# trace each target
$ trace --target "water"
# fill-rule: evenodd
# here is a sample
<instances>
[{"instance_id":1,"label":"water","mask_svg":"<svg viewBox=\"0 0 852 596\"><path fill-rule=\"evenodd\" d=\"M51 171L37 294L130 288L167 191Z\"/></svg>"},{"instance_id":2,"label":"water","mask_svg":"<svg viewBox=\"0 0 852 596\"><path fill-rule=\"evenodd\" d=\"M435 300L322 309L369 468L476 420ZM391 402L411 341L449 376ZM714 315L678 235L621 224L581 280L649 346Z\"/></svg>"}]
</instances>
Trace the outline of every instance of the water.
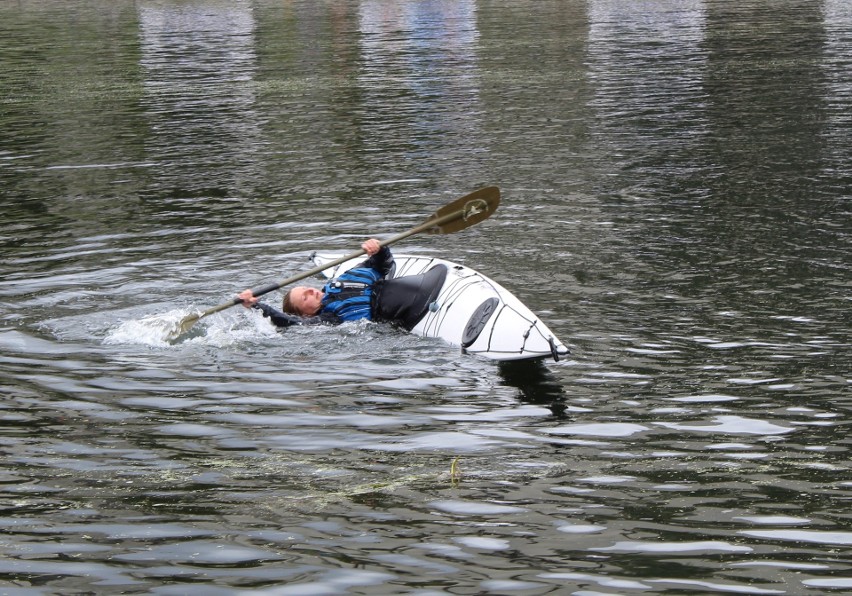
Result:
<instances>
[{"instance_id":1,"label":"water","mask_svg":"<svg viewBox=\"0 0 852 596\"><path fill-rule=\"evenodd\" d=\"M838 593L851 590L847 416L850 408L850 157L852 14L846 2L574 2L178 2L0 3L0 244L0 356L2 411L0 585L3 593L424 594ZM459 260L495 278L530 306L574 350L569 360L513 368L462 356L446 345L370 324L278 332L239 307L205 319L181 343L164 343L158 325L230 299L237 291L305 271L312 249L352 251L365 236L400 234L454 198L491 183L502 187L504 202L492 218L455 236L415 236L395 250Z\"/></svg>"}]
</instances>

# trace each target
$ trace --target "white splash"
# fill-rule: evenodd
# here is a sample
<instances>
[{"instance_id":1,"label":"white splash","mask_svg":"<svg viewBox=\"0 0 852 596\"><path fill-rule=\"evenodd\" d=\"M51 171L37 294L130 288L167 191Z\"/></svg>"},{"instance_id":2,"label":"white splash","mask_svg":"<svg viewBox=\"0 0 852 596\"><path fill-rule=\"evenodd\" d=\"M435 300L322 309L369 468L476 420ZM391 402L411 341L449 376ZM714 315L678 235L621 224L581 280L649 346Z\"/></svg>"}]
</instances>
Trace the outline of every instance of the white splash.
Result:
<instances>
[{"instance_id":1,"label":"white splash","mask_svg":"<svg viewBox=\"0 0 852 596\"><path fill-rule=\"evenodd\" d=\"M104 344L139 344L160 347L167 347L171 345L168 339L179 327L180 321L193 311L187 309L180 309L161 314L153 315L141 318L124 321L109 330L104 339Z\"/></svg>"},{"instance_id":2,"label":"white splash","mask_svg":"<svg viewBox=\"0 0 852 596\"><path fill-rule=\"evenodd\" d=\"M243 313L241 309L216 314L197 322L191 328L175 337L182 320L189 315L198 311L189 308L172 310L165 313L146 316L141 318L122 321L107 331L103 343L115 345L143 345L162 348L172 348L187 344L217 347L226 347L245 341L251 341L261 337L277 337L277 332L273 326L257 312Z\"/></svg>"}]
</instances>

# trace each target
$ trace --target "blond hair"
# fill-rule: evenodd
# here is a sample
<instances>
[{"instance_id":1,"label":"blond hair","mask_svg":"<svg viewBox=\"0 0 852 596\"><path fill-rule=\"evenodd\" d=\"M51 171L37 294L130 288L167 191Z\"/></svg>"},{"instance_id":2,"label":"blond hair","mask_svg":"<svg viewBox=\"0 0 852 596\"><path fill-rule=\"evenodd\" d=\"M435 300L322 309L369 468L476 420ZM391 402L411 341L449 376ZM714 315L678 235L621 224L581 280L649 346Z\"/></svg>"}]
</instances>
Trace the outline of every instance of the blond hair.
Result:
<instances>
[{"instance_id":1,"label":"blond hair","mask_svg":"<svg viewBox=\"0 0 852 596\"><path fill-rule=\"evenodd\" d=\"M283 298L282 307L283 312L289 314L300 314L296 310L292 302L291 295L292 289L287 291Z\"/></svg>"}]
</instances>

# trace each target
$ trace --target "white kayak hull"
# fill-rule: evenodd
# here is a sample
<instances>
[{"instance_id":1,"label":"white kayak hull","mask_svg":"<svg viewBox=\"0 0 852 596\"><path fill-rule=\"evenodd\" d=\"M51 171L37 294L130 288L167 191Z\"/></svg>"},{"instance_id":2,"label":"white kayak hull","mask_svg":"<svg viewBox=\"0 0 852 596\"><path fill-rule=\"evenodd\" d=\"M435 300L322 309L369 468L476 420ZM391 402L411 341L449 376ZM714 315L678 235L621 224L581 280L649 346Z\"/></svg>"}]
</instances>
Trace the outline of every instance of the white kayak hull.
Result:
<instances>
[{"instance_id":1,"label":"white kayak hull","mask_svg":"<svg viewBox=\"0 0 852 596\"><path fill-rule=\"evenodd\" d=\"M517 298L507 290L489 278L470 268L450 261L431 257L394 254L395 266L389 278L421 274L437 265L446 265L448 273L436 300L431 304L429 310L410 332L420 336L441 339L451 345L460 347L462 352L500 361L546 358L558 359L569 353L568 349L542 321ZM333 278L363 261L364 257L359 257L322 271L326 277ZM315 253L312 258L317 266L331 262L343 255L328 253Z\"/></svg>"}]
</instances>

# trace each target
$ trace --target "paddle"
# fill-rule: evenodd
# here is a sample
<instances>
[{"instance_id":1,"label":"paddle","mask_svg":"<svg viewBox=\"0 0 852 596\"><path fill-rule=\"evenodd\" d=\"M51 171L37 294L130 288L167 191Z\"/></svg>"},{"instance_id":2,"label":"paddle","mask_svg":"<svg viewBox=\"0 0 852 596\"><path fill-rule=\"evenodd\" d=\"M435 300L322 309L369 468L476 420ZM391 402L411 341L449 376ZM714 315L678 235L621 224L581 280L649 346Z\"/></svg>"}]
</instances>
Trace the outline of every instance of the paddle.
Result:
<instances>
[{"instance_id":1,"label":"paddle","mask_svg":"<svg viewBox=\"0 0 852 596\"><path fill-rule=\"evenodd\" d=\"M500 193L498 187L486 187L458 199L439 209L423 223L407 231L380 242L380 246L386 246L419 233L442 234L454 233L474 225L488 218L498 207L500 200ZM325 270L336 266L344 262L365 254L363 249L280 281L252 290L253 296L259 296L320 273ZM241 303L238 297L230 301L204 311L186 316L178 324L168 335L167 340L174 341L189 330L198 320Z\"/></svg>"}]
</instances>

